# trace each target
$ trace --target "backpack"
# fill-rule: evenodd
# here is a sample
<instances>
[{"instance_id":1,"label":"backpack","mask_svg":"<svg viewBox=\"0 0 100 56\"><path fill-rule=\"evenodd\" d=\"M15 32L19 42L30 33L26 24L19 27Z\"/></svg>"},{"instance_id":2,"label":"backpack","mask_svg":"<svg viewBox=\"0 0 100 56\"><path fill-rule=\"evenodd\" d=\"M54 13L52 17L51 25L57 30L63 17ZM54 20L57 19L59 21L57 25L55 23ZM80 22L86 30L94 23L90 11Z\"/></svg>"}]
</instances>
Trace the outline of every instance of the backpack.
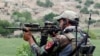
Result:
<instances>
[{"instance_id":1,"label":"backpack","mask_svg":"<svg viewBox=\"0 0 100 56\"><path fill-rule=\"evenodd\" d=\"M94 53L95 46L92 44L91 43L88 38L89 38L88 34L86 32L82 31L78 31L77 34L77 41L76 42L76 37L72 39L72 43L73 51L69 56L77 56L75 55L79 56L83 56L85 55L89 56L93 56L93 51ZM77 33L75 31L70 32L75 36L76 36L75 34ZM87 40L88 41L86 41L86 40ZM87 42L87 45L86 43ZM76 46L76 44L77 44L77 45Z\"/></svg>"}]
</instances>

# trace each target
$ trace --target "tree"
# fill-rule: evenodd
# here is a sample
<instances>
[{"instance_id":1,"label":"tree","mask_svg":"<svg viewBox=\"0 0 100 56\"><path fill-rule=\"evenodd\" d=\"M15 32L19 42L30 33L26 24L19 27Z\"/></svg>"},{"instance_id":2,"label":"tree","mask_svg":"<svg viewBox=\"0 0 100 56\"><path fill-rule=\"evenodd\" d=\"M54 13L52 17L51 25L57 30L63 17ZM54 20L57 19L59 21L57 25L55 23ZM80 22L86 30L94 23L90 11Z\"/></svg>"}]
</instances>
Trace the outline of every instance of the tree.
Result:
<instances>
[{"instance_id":1,"label":"tree","mask_svg":"<svg viewBox=\"0 0 100 56\"><path fill-rule=\"evenodd\" d=\"M13 30L8 30L4 28L7 27L13 26L10 24L12 23L7 22L9 21L4 20L0 20L0 34L3 36L5 36L13 32Z\"/></svg>"}]
</instances>

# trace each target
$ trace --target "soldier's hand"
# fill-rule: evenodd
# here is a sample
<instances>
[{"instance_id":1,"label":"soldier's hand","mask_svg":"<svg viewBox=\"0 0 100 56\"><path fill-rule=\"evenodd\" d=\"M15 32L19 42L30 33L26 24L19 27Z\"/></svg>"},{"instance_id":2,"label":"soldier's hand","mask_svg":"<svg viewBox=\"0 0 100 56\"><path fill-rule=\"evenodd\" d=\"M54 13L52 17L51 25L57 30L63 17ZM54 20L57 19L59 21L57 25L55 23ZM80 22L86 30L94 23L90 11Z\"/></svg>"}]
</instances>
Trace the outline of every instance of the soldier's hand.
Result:
<instances>
[{"instance_id":1,"label":"soldier's hand","mask_svg":"<svg viewBox=\"0 0 100 56\"><path fill-rule=\"evenodd\" d=\"M26 42L27 41L32 38L32 34L30 30L29 32L29 28L25 28L27 31L23 33L23 38Z\"/></svg>"}]
</instances>

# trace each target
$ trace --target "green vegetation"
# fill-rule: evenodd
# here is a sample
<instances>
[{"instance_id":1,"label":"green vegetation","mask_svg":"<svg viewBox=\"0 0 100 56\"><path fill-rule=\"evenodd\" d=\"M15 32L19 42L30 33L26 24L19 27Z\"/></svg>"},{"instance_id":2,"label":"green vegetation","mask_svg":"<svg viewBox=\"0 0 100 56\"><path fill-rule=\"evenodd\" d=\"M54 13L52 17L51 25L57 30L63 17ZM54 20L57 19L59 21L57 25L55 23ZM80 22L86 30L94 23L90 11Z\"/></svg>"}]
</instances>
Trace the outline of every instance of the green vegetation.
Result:
<instances>
[{"instance_id":1,"label":"green vegetation","mask_svg":"<svg viewBox=\"0 0 100 56\"><path fill-rule=\"evenodd\" d=\"M95 21L97 20L92 20L94 19L90 20L90 25L97 22ZM85 21L88 25L88 20L86 20Z\"/></svg>"},{"instance_id":2,"label":"green vegetation","mask_svg":"<svg viewBox=\"0 0 100 56\"><path fill-rule=\"evenodd\" d=\"M27 11L23 11L25 12L22 12L22 17L25 17L26 20L31 20L32 18L31 13Z\"/></svg>"},{"instance_id":3,"label":"green vegetation","mask_svg":"<svg viewBox=\"0 0 100 56\"><path fill-rule=\"evenodd\" d=\"M88 7L95 2L92 0L85 0L87 1L83 4L87 7Z\"/></svg>"},{"instance_id":4,"label":"green vegetation","mask_svg":"<svg viewBox=\"0 0 100 56\"><path fill-rule=\"evenodd\" d=\"M88 8L86 7L83 8L79 11L84 14L89 14Z\"/></svg>"},{"instance_id":5,"label":"green vegetation","mask_svg":"<svg viewBox=\"0 0 100 56\"><path fill-rule=\"evenodd\" d=\"M14 21L10 22L13 24L13 27L18 27L22 25L24 23L29 23L33 22L31 13L27 11L20 12L18 11L14 11L12 14L11 19Z\"/></svg>"},{"instance_id":6,"label":"green vegetation","mask_svg":"<svg viewBox=\"0 0 100 56\"><path fill-rule=\"evenodd\" d=\"M41 2L40 0L37 0L37 5L41 6L42 7L52 7L53 5L53 3L49 0L45 0L45 2Z\"/></svg>"},{"instance_id":7,"label":"green vegetation","mask_svg":"<svg viewBox=\"0 0 100 56\"><path fill-rule=\"evenodd\" d=\"M5 20L0 20L0 34L3 36L8 35L14 31L10 30L6 30L5 27L9 27L13 25L12 24Z\"/></svg>"},{"instance_id":8,"label":"green vegetation","mask_svg":"<svg viewBox=\"0 0 100 56\"><path fill-rule=\"evenodd\" d=\"M0 29L0 34L3 36L8 36L6 37L12 36L12 34L14 30L4 29L4 27L19 27L24 23L32 22L33 21L32 18L31 13L27 11L19 12L20 11L15 11L14 13L13 11L11 22L10 20L10 24L8 21L0 20L0 26L1 24ZM19 35L22 36L22 35L23 34Z\"/></svg>"},{"instance_id":9,"label":"green vegetation","mask_svg":"<svg viewBox=\"0 0 100 56\"><path fill-rule=\"evenodd\" d=\"M28 47L29 48L29 45L20 38L11 38L11 39L8 39L8 38L0 38L0 56L17 56L19 48L20 50L22 50ZM100 48L99 47L100 47L100 44L99 43L100 43L100 40L99 39L98 40L94 40L93 39L91 41L93 43L93 45L95 45L96 46L96 50L95 49L94 56L97 56L100 55ZM26 52L24 51L23 54ZM22 56L25 56L26 54ZM23 47L24 46L24 47ZM28 50L27 50L28 51ZM30 52L30 51L29 52ZM27 56L28 56L28 55Z\"/></svg>"},{"instance_id":10,"label":"green vegetation","mask_svg":"<svg viewBox=\"0 0 100 56\"><path fill-rule=\"evenodd\" d=\"M93 56L97 56L100 55L100 40L99 39L97 40L91 40L92 43L94 43L92 44L96 46L96 48L94 52Z\"/></svg>"},{"instance_id":11,"label":"green vegetation","mask_svg":"<svg viewBox=\"0 0 100 56\"><path fill-rule=\"evenodd\" d=\"M38 19L40 20L36 20L36 23L39 23L40 26L43 26L44 24L44 20L42 19Z\"/></svg>"},{"instance_id":12,"label":"green vegetation","mask_svg":"<svg viewBox=\"0 0 100 56\"><path fill-rule=\"evenodd\" d=\"M82 0L74 0L80 3L82 3Z\"/></svg>"},{"instance_id":13,"label":"green vegetation","mask_svg":"<svg viewBox=\"0 0 100 56\"><path fill-rule=\"evenodd\" d=\"M93 11L95 10L91 10L89 11L93 14L98 14L98 16L100 12L97 10Z\"/></svg>"},{"instance_id":14,"label":"green vegetation","mask_svg":"<svg viewBox=\"0 0 100 56\"><path fill-rule=\"evenodd\" d=\"M97 20L97 22L100 22L100 20Z\"/></svg>"},{"instance_id":15,"label":"green vegetation","mask_svg":"<svg viewBox=\"0 0 100 56\"><path fill-rule=\"evenodd\" d=\"M33 54L29 45L28 44L24 44L19 48L18 48L16 56L33 56Z\"/></svg>"},{"instance_id":16,"label":"green vegetation","mask_svg":"<svg viewBox=\"0 0 100 56\"><path fill-rule=\"evenodd\" d=\"M88 33L91 39L96 39L97 37L95 33L97 33L91 30L90 29ZM87 29L83 30L87 33Z\"/></svg>"},{"instance_id":17,"label":"green vegetation","mask_svg":"<svg viewBox=\"0 0 100 56\"><path fill-rule=\"evenodd\" d=\"M51 13L48 14L44 16L44 21L52 21L53 19L53 17L57 16L57 14Z\"/></svg>"},{"instance_id":18,"label":"green vegetation","mask_svg":"<svg viewBox=\"0 0 100 56\"><path fill-rule=\"evenodd\" d=\"M30 52L30 48L28 44L29 43L24 42L24 40L20 38L8 38L10 39L6 38L0 38L0 56L29 56L33 55L31 51ZM96 48L94 52L94 56L96 56L100 55L100 52L99 54L100 51L100 47L99 49L100 45L99 42L100 44L100 40L98 39L93 39L92 37L91 42L92 44L96 46ZM100 37L100 29L98 28L99 29L96 28L94 29L90 29L92 33L91 36L94 37L92 36ZM36 40L39 41L39 39ZM95 34L95 35L94 36L94 34Z\"/></svg>"},{"instance_id":19,"label":"green vegetation","mask_svg":"<svg viewBox=\"0 0 100 56\"><path fill-rule=\"evenodd\" d=\"M89 31L89 35L91 39L96 39L97 36L96 36L95 32L91 31Z\"/></svg>"},{"instance_id":20,"label":"green vegetation","mask_svg":"<svg viewBox=\"0 0 100 56\"><path fill-rule=\"evenodd\" d=\"M96 37L100 39L100 28L93 28L95 29L91 29L91 30L95 35Z\"/></svg>"},{"instance_id":21,"label":"green vegetation","mask_svg":"<svg viewBox=\"0 0 100 56\"><path fill-rule=\"evenodd\" d=\"M97 10L92 13L97 14L98 14L99 16L100 12Z\"/></svg>"},{"instance_id":22,"label":"green vegetation","mask_svg":"<svg viewBox=\"0 0 100 56\"><path fill-rule=\"evenodd\" d=\"M76 8L81 8L81 5L77 5Z\"/></svg>"},{"instance_id":23,"label":"green vegetation","mask_svg":"<svg viewBox=\"0 0 100 56\"><path fill-rule=\"evenodd\" d=\"M96 8L100 9L100 3L96 3L94 6L94 8Z\"/></svg>"},{"instance_id":24,"label":"green vegetation","mask_svg":"<svg viewBox=\"0 0 100 56\"><path fill-rule=\"evenodd\" d=\"M10 39L6 38L1 38L0 36L0 56L16 56L16 53L18 52L16 52L18 48L19 47L23 44L27 44L28 43L24 42L24 40L20 38L8 38Z\"/></svg>"},{"instance_id":25,"label":"green vegetation","mask_svg":"<svg viewBox=\"0 0 100 56\"><path fill-rule=\"evenodd\" d=\"M12 16L13 15L17 15L18 17L22 17L22 14L20 12L17 11L13 12Z\"/></svg>"},{"instance_id":26,"label":"green vegetation","mask_svg":"<svg viewBox=\"0 0 100 56\"><path fill-rule=\"evenodd\" d=\"M30 12L26 11L22 12L17 11L13 12L12 16L12 20L13 18L15 22L26 22L31 21L32 17Z\"/></svg>"},{"instance_id":27,"label":"green vegetation","mask_svg":"<svg viewBox=\"0 0 100 56\"><path fill-rule=\"evenodd\" d=\"M93 27L95 28L90 28L89 31L89 35L91 38L92 39L100 39L100 28L97 28ZM83 31L87 32L87 28Z\"/></svg>"}]
</instances>

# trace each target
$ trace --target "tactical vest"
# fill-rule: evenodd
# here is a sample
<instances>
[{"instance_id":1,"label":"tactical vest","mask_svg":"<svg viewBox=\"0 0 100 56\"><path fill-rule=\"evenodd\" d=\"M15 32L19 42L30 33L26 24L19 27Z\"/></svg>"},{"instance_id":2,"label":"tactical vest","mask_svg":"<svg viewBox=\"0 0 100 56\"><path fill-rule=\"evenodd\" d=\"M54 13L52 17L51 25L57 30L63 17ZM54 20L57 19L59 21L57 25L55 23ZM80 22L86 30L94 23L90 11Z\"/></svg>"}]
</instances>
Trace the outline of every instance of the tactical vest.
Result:
<instances>
[{"instance_id":1,"label":"tactical vest","mask_svg":"<svg viewBox=\"0 0 100 56\"><path fill-rule=\"evenodd\" d=\"M93 56L93 52L95 48L95 46L92 45L88 39L87 44L85 45L85 42L84 42L80 45L80 47L78 47L78 45L84 39L84 36L83 35L85 35L85 33L82 32L77 32L77 41L76 41L76 37L75 36L76 35L76 32L73 31L69 33L72 33L71 35L74 35L71 38L74 38L72 39L72 47L73 47L73 52L76 49L76 47L80 48L73 54L73 56L76 56L77 55L77 56L84 56L84 55L87 55L87 56ZM76 46L76 42L77 42L77 46ZM67 34L67 33L66 34ZM85 40L84 40L85 41ZM71 55L70 55L71 56Z\"/></svg>"}]
</instances>

